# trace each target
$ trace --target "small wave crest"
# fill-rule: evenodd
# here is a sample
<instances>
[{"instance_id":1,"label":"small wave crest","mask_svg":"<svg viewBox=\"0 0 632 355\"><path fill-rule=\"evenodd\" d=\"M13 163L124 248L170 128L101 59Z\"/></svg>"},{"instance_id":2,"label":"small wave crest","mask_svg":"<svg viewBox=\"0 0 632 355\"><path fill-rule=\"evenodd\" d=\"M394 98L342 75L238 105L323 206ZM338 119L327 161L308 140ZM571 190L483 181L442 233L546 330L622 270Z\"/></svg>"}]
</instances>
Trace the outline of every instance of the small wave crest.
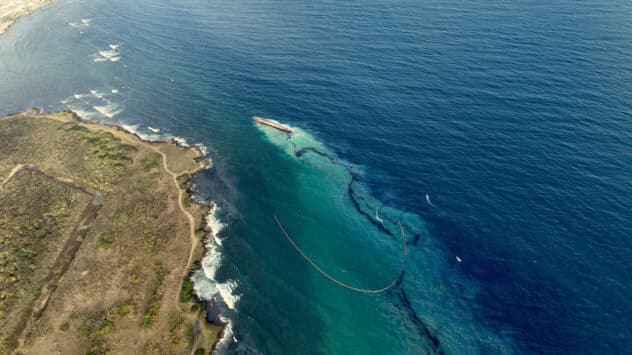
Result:
<instances>
[{"instance_id":1,"label":"small wave crest","mask_svg":"<svg viewBox=\"0 0 632 355\"><path fill-rule=\"evenodd\" d=\"M104 105L98 106L100 105L94 105L93 108L100 113L105 116L109 118L111 118L117 115L123 111L124 109L119 105L115 103L109 103L111 104Z\"/></svg>"},{"instance_id":2,"label":"small wave crest","mask_svg":"<svg viewBox=\"0 0 632 355\"><path fill-rule=\"evenodd\" d=\"M237 342L234 336L233 329L233 322L226 314L235 311L237 304L240 299L240 295L235 292L238 286L237 281L230 279L220 283L216 279L217 273L222 264L223 259L221 254L222 240L220 234L228 225L221 220L222 210L218 204L212 203L211 208L206 218L206 229L208 233L205 242L206 253L201 262L201 268L195 271L191 276L196 294L202 299L207 301L214 300L221 306L225 306L224 312L220 317L221 321L225 323L223 335L218 344L219 350L227 347L230 342Z\"/></svg>"},{"instance_id":3,"label":"small wave crest","mask_svg":"<svg viewBox=\"0 0 632 355\"><path fill-rule=\"evenodd\" d=\"M95 62L102 62L106 61L117 62L122 58L119 50L120 44L108 44L109 49L101 50L98 51L97 54L93 55Z\"/></svg>"},{"instance_id":4,"label":"small wave crest","mask_svg":"<svg viewBox=\"0 0 632 355\"><path fill-rule=\"evenodd\" d=\"M94 97L98 98L102 98L104 97L104 93L103 92L99 90L93 89L94 90L90 90L90 92Z\"/></svg>"},{"instance_id":5,"label":"small wave crest","mask_svg":"<svg viewBox=\"0 0 632 355\"><path fill-rule=\"evenodd\" d=\"M85 28L90 26L91 21L92 20L87 18L83 18L78 22L68 22L69 25L74 28Z\"/></svg>"}]
</instances>

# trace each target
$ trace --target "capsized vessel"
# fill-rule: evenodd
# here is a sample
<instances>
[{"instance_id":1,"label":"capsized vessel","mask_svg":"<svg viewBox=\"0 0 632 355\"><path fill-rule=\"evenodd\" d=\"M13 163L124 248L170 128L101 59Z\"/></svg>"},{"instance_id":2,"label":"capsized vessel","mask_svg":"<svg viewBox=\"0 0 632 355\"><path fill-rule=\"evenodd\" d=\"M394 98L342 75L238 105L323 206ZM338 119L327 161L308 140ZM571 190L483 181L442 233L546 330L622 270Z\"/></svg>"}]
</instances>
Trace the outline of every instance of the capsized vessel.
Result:
<instances>
[{"instance_id":1,"label":"capsized vessel","mask_svg":"<svg viewBox=\"0 0 632 355\"><path fill-rule=\"evenodd\" d=\"M287 133L295 133L294 130L289 127L282 124L276 121L257 116L253 116L252 119L256 122L260 124L268 126Z\"/></svg>"}]
</instances>

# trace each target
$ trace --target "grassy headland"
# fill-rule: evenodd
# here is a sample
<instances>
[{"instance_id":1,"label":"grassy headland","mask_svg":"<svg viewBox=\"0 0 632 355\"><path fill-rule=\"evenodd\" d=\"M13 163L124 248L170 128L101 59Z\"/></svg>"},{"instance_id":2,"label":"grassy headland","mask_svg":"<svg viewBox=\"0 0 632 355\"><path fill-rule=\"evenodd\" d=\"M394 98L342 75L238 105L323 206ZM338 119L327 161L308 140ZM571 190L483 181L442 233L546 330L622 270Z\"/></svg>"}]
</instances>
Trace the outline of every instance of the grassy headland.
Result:
<instances>
[{"instance_id":1,"label":"grassy headland","mask_svg":"<svg viewBox=\"0 0 632 355\"><path fill-rule=\"evenodd\" d=\"M202 255L199 239L206 207L188 202L190 198L183 189L186 179L205 167L196 149L179 147L174 142L148 143L117 127L83 122L69 111L44 115L33 110L0 118L0 323L0 352L85 354L116 353L190 353L203 344L207 353L222 328L205 323L203 309L193 301L191 285L185 277L194 259Z\"/></svg>"}]
</instances>

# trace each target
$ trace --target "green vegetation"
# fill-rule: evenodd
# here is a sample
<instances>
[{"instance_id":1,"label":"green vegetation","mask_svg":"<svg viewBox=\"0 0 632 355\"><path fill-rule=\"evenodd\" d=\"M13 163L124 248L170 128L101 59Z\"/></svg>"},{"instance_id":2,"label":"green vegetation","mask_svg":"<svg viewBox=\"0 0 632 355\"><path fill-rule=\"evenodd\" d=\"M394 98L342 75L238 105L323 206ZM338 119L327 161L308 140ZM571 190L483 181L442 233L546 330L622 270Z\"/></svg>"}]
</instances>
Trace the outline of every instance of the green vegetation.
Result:
<instances>
[{"instance_id":1,"label":"green vegetation","mask_svg":"<svg viewBox=\"0 0 632 355\"><path fill-rule=\"evenodd\" d=\"M41 353L43 349L66 354L142 353L145 349L152 353L190 354L195 341L191 324L204 318L200 306L193 303L193 287L187 278L180 289L180 276L190 252L189 225L177 203L178 187L189 189L191 176L186 174L178 178L176 187L164 168L162 156L153 149L165 152L171 172L189 172L203 166L193 161L197 153L169 144L147 144L113 127L80 122L68 113L53 113L43 117L33 111L0 118L0 182L11 176L0 188L0 324L0 354L12 353L20 340L26 341L18 353ZM220 328L206 325L198 342L203 349L212 349ZM182 202L191 209L197 222L206 213L188 197ZM48 304L36 318L30 318L35 301ZM82 229L81 222L88 213L90 227ZM77 246L71 254L61 253L69 245ZM180 290L180 303L174 307L173 298ZM102 197L99 207L93 203L96 195Z\"/></svg>"},{"instance_id":2,"label":"green vegetation","mask_svg":"<svg viewBox=\"0 0 632 355\"><path fill-rule=\"evenodd\" d=\"M116 137L111 133L107 134L100 132L93 132L84 127L71 123L62 126L67 132L71 132L87 146L87 154L86 159L98 161L105 165L118 166L122 166L133 161L128 154L139 150L135 147L127 144L122 144L120 138Z\"/></svg>"},{"instance_id":3,"label":"green vegetation","mask_svg":"<svg viewBox=\"0 0 632 355\"><path fill-rule=\"evenodd\" d=\"M113 318L112 314L102 311L98 311L93 313L90 317L85 320L83 325L79 327L79 334L84 337L93 338L93 337L108 334L113 330Z\"/></svg>"},{"instance_id":4,"label":"green vegetation","mask_svg":"<svg viewBox=\"0 0 632 355\"><path fill-rule=\"evenodd\" d=\"M152 153L152 154L144 156L145 157L141 158L139 162L142 167L144 172L148 172L152 170L153 169L159 169L162 164L161 157L160 155L156 153Z\"/></svg>"},{"instance_id":5,"label":"green vegetation","mask_svg":"<svg viewBox=\"0 0 632 355\"><path fill-rule=\"evenodd\" d=\"M68 322L66 322L62 323L59 327L59 330L63 332L64 332L68 331L70 326Z\"/></svg>"},{"instance_id":6,"label":"green vegetation","mask_svg":"<svg viewBox=\"0 0 632 355\"><path fill-rule=\"evenodd\" d=\"M182 285L180 293L180 301L184 303L191 302L193 299L194 290L193 288L193 284L188 275L183 278L183 280Z\"/></svg>"},{"instance_id":7,"label":"green vegetation","mask_svg":"<svg viewBox=\"0 0 632 355\"><path fill-rule=\"evenodd\" d=\"M130 306L126 304L124 304L117 307L116 308L116 314L119 316L123 316L127 315L130 311Z\"/></svg>"},{"instance_id":8,"label":"green vegetation","mask_svg":"<svg viewBox=\"0 0 632 355\"><path fill-rule=\"evenodd\" d=\"M116 235L112 233L110 233L100 236L101 248L105 249L106 250L111 248L114 244L116 240Z\"/></svg>"},{"instance_id":9,"label":"green vegetation","mask_svg":"<svg viewBox=\"0 0 632 355\"><path fill-rule=\"evenodd\" d=\"M146 304L143 320L143 328L151 328L155 323L156 314L157 315L161 305L160 301L162 297L162 287L166 271L162 263L158 263L154 268L154 281L151 287L151 291L149 300Z\"/></svg>"},{"instance_id":10,"label":"green vegetation","mask_svg":"<svg viewBox=\"0 0 632 355\"><path fill-rule=\"evenodd\" d=\"M192 206L193 202L193 201L190 195L188 194L186 194L183 200L183 204L186 208L190 208Z\"/></svg>"},{"instance_id":11,"label":"green vegetation","mask_svg":"<svg viewBox=\"0 0 632 355\"><path fill-rule=\"evenodd\" d=\"M177 181L179 185L182 190L186 190L190 185L191 176L188 174L182 174L177 177Z\"/></svg>"},{"instance_id":12,"label":"green vegetation","mask_svg":"<svg viewBox=\"0 0 632 355\"><path fill-rule=\"evenodd\" d=\"M73 186L56 180L34 169L24 168L14 175L0 190L0 318L4 324L0 329L0 339L14 339L16 328L22 318L29 314L29 306L40 293L40 286L47 274L36 270L48 270L52 267L61 246L79 220L84 208L89 204L90 196Z\"/></svg>"},{"instance_id":13,"label":"green vegetation","mask_svg":"<svg viewBox=\"0 0 632 355\"><path fill-rule=\"evenodd\" d=\"M108 345L105 341L101 339L98 339L91 343L88 349L89 349L86 353L86 355L103 355L108 354L110 349Z\"/></svg>"},{"instance_id":14,"label":"green vegetation","mask_svg":"<svg viewBox=\"0 0 632 355\"><path fill-rule=\"evenodd\" d=\"M183 317L179 316L171 315L168 322L169 328L169 336L172 344L175 345L179 344L183 340L180 335L180 331L183 326L185 321Z\"/></svg>"}]
</instances>

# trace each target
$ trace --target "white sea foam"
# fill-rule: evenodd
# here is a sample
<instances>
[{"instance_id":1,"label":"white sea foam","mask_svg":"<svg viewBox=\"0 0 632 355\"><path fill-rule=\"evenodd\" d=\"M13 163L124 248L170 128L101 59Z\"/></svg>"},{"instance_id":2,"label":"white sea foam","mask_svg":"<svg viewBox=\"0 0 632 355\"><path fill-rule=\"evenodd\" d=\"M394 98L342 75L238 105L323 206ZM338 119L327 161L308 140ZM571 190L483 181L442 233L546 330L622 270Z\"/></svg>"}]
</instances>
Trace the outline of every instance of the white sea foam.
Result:
<instances>
[{"instance_id":1,"label":"white sea foam","mask_svg":"<svg viewBox=\"0 0 632 355\"><path fill-rule=\"evenodd\" d=\"M109 59L119 54L119 52L115 50L102 50L97 52L103 57Z\"/></svg>"},{"instance_id":2,"label":"white sea foam","mask_svg":"<svg viewBox=\"0 0 632 355\"><path fill-rule=\"evenodd\" d=\"M97 112L87 109L79 105L67 105L68 108L75 113L84 120L91 121L97 120L99 115Z\"/></svg>"},{"instance_id":3,"label":"white sea foam","mask_svg":"<svg viewBox=\"0 0 632 355\"><path fill-rule=\"evenodd\" d=\"M121 58L121 53L118 49L119 45L110 44L109 47L111 49L102 50L98 51L98 53L94 55L94 61L97 62L101 62L109 60L110 61L114 62L118 62Z\"/></svg>"},{"instance_id":4,"label":"white sea foam","mask_svg":"<svg viewBox=\"0 0 632 355\"><path fill-rule=\"evenodd\" d=\"M90 26L91 19L81 19L80 22L68 22L69 25L74 28L85 28Z\"/></svg>"},{"instance_id":5,"label":"white sea foam","mask_svg":"<svg viewBox=\"0 0 632 355\"><path fill-rule=\"evenodd\" d=\"M208 154L208 148L202 144L195 144L194 146L198 148L203 156L209 155Z\"/></svg>"},{"instance_id":6,"label":"white sea foam","mask_svg":"<svg viewBox=\"0 0 632 355\"><path fill-rule=\"evenodd\" d=\"M118 125L128 132L135 134L138 134L138 130L139 126L137 125L132 125L121 123L118 124Z\"/></svg>"},{"instance_id":7,"label":"white sea foam","mask_svg":"<svg viewBox=\"0 0 632 355\"><path fill-rule=\"evenodd\" d=\"M80 94L76 93L72 96L74 96L74 98L78 100L83 98L87 96L89 94Z\"/></svg>"},{"instance_id":8,"label":"white sea foam","mask_svg":"<svg viewBox=\"0 0 632 355\"><path fill-rule=\"evenodd\" d=\"M221 265L222 259L221 253L219 251L219 245L215 243L216 242L212 239L205 244L207 251L206 255L203 258L201 264L203 273L206 278L211 281L211 285L209 285L213 287L205 288L200 296L206 299L210 299L214 296L217 291L215 287L214 279L218 270Z\"/></svg>"},{"instance_id":9,"label":"white sea foam","mask_svg":"<svg viewBox=\"0 0 632 355\"><path fill-rule=\"evenodd\" d=\"M222 262L222 257L220 249L222 245L222 239L218 236L227 225L218 218L221 211L220 207L215 203L213 203L211 209L206 217L206 222L211 231L206 240L205 245L207 252L201 263L204 280L199 280L195 283L196 291L201 298L206 299L219 298L224 301L227 307L233 310L241 297L234 292L238 285L236 281L231 280L221 283L215 281L216 274Z\"/></svg>"},{"instance_id":10,"label":"white sea foam","mask_svg":"<svg viewBox=\"0 0 632 355\"><path fill-rule=\"evenodd\" d=\"M146 127L151 131L155 133L159 133L160 131L160 129L158 128L154 128L150 126Z\"/></svg>"},{"instance_id":11,"label":"white sea foam","mask_svg":"<svg viewBox=\"0 0 632 355\"><path fill-rule=\"evenodd\" d=\"M107 105L98 106L98 105L93 106L94 109L103 115L109 118L111 118L117 115L123 111L123 108L119 105L115 103L111 103Z\"/></svg>"},{"instance_id":12,"label":"white sea foam","mask_svg":"<svg viewBox=\"0 0 632 355\"><path fill-rule=\"evenodd\" d=\"M202 269L198 271L194 278L194 288L198 296L203 299L208 300L214 299L219 301L220 299L230 310L235 310L240 297L235 291L238 285L236 281L232 280L228 280L225 282L216 282L215 277L222 263L222 257L219 248L221 246L215 243L214 239L209 238L210 242L206 242L207 252L201 263Z\"/></svg>"},{"instance_id":13,"label":"white sea foam","mask_svg":"<svg viewBox=\"0 0 632 355\"><path fill-rule=\"evenodd\" d=\"M213 203L211 208L209 212L206 217L206 222L208 229L209 227L214 240L218 245L222 245L222 241L219 237L219 235L226 226L226 224L221 222L218 215L221 211L219 207L216 203Z\"/></svg>"},{"instance_id":14,"label":"white sea foam","mask_svg":"<svg viewBox=\"0 0 632 355\"><path fill-rule=\"evenodd\" d=\"M165 137L161 135L153 134L148 134L143 132L139 130L140 125L131 125L123 123L118 123L118 125L127 131L131 133L136 135L142 139L146 141L153 141L151 142L164 141Z\"/></svg>"},{"instance_id":15,"label":"white sea foam","mask_svg":"<svg viewBox=\"0 0 632 355\"><path fill-rule=\"evenodd\" d=\"M184 147L188 147L190 146L185 138L180 137L176 136L173 136L172 139L181 146Z\"/></svg>"},{"instance_id":16,"label":"white sea foam","mask_svg":"<svg viewBox=\"0 0 632 355\"><path fill-rule=\"evenodd\" d=\"M234 335L233 329L233 325L232 320L220 316L220 320L226 324L224 330L224 332L222 338L216 346L220 349L227 345L229 340L231 340L236 343L238 341L237 340Z\"/></svg>"},{"instance_id":17,"label":"white sea foam","mask_svg":"<svg viewBox=\"0 0 632 355\"><path fill-rule=\"evenodd\" d=\"M110 92L114 93L118 93L119 91L119 90L114 88L110 90L112 91Z\"/></svg>"},{"instance_id":18,"label":"white sea foam","mask_svg":"<svg viewBox=\"0 0 632 355\"><path fill-rule=\"evenodd\" d=\"M221 283L217 283L216 287L217 287L219 293L226 304L230 309L235 310L235 305L240 300L240 296L235 294L234 292L237 287L237 282L233 280L228 280L227 282Z\"/></svg>"},{"instance_id":19,"label":"white sea foam","mask_svg":"<svg viewBox=\"0 0 632 355\"><path fill-rule=\"evenodd\" d=\"M94 89L96 90L90 90L90 93L97 98L103 98L104 94L102 91L98 90Z\"/></svg>"}]
</instances>

